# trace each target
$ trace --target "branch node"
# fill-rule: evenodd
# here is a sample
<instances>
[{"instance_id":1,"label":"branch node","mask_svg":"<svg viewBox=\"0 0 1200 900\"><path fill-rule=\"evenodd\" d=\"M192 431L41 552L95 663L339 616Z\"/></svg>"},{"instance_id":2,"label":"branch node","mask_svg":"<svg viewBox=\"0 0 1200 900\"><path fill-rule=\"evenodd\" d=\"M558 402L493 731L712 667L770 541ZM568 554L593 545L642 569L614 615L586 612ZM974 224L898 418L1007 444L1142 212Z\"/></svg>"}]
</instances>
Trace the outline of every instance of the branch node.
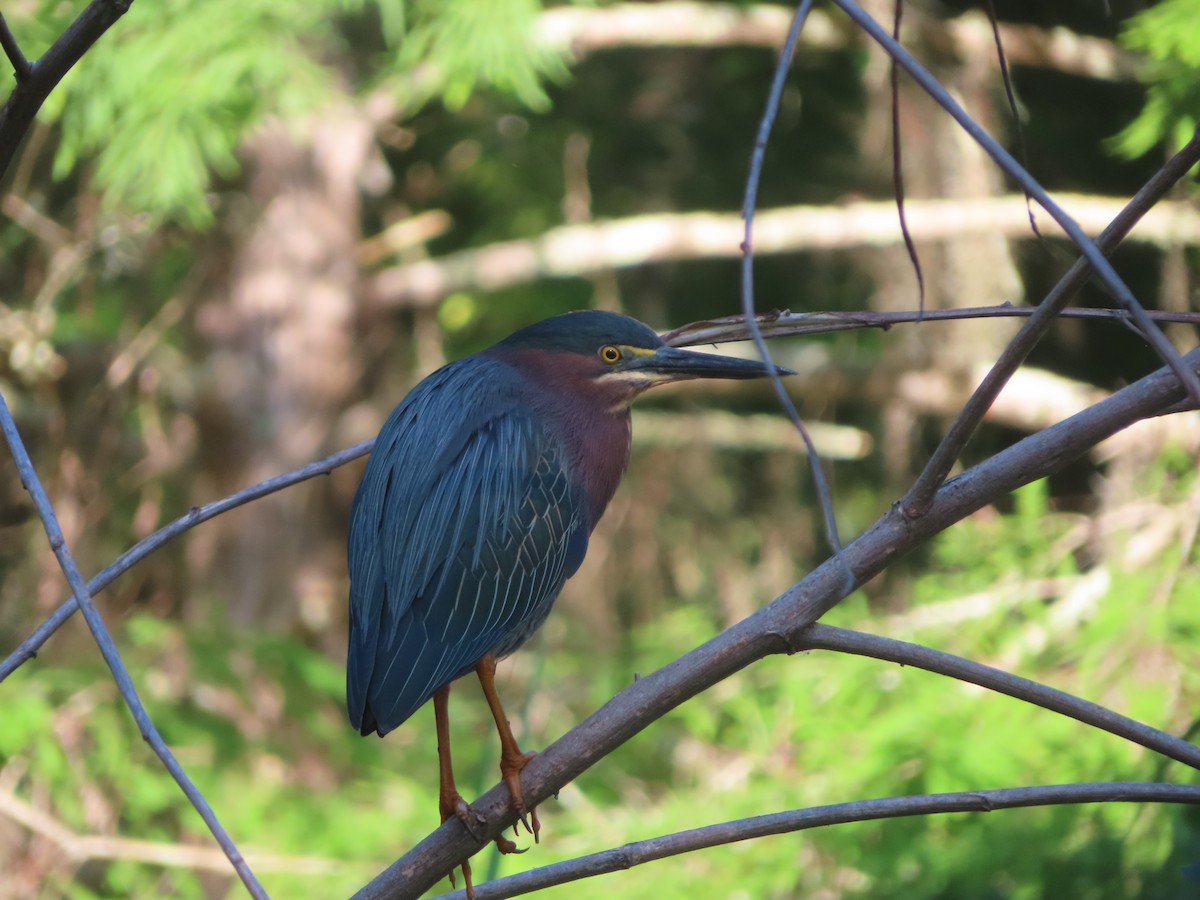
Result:
<instances>
[{"instance_id":1,"label":"branch node","mask_svg":"<svg viewBox=\"0 0 1200 900\"><path fill-rule=\"evenodd\" d=\"M903 499L895 501L892 505L892 511L905 522L913 522L921 519L927 515L932 508L933 500L933 495L923 495L915 498L911 493Z\"/></svg>"},{"instance_id":2,"label":"branch node","mask_svg":"<svg viewBox=\"0 0 1200 900\"><path fill-rule=\"evenodd\" d=\"M773 629L764 632L764 640L773 647L767 652L775 654L793 655L798 652L802 652L810 648L800 642L791 640L786 632Z\"/></svg>"}]
</instances>

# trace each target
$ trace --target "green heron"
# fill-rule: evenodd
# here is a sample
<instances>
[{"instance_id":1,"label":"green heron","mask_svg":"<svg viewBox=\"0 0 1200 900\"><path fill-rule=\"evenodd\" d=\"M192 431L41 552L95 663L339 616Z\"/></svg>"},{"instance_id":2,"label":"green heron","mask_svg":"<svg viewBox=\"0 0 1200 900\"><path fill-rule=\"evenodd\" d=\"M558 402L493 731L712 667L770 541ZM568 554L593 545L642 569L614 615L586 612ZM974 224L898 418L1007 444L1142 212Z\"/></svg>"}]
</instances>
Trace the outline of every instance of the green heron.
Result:
<instances>
[{"instance_id":1,"label":"green heron","mask_svg":"<svg viewBox=\"0 0 1200 900\"><path fill-rule=\"evenodd\" d=\"M544 622L564 584L582 564L592 532L619 484L629 458L631 437L630 402L654 385L694 378L757 378L771 372L763 363L669 348L652 329L634 319L604 311L583 311L554 317L524 328L494 346L443 367L419 383L394 410L380 432L354 500L349 530L350 620L346 689L349 718L362 735L389 733L433 697L440 764L439 808L443 822L455 815L474 830L470 809L454 786L447 705L451 682L475 670L495 721L501 744L500 770L520 819L536 840L540 829L535 811L529 824L519 774L533 754L519 750L494 685L496 662L524 644ZM503 853L517 850L511 840L496 839ZM470 892L470 869L464 863L463 874Z\"/></svg>"}]
</instances>

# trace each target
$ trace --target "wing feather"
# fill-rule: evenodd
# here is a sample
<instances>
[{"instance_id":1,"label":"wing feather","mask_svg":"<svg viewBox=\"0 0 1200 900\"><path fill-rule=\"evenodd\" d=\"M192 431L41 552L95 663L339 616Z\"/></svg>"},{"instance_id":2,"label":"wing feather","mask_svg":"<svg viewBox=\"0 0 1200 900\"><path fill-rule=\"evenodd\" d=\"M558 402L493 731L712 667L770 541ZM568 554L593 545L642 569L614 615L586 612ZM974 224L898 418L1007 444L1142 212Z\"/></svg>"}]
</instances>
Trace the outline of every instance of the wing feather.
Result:
<instances>
[{"instance_id":1,"label":"wing feather","mask_svg":"<svg viewBox=\"0 0 1200 900\"><path fill-rule=\"evenodd\" d=\"M395 729L445 684L474 667L488 652L502 656L513 651L540 626L566 580L582 560L590 528L582 489L569 477L558 439L544 427L528 400L523 379L502 362L474 357L446 367L419 385L388 418L366 469L352 508L348 554L351 583L350 636L347 669L347 702L350 719L364 734Z\"/></svg>"}]
</instances>

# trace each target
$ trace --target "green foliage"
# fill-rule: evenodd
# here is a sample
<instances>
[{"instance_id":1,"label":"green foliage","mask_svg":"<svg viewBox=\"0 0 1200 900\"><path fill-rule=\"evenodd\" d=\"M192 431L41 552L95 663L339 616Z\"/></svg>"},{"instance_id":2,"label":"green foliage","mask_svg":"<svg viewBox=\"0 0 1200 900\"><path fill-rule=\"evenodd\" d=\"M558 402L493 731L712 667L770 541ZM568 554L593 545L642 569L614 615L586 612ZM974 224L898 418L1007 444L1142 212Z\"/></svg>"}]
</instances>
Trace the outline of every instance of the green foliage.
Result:
<instances>
[{"instance_id":1,"label":"green foliage","mask_svg":"<svg viewBox=\"0 0 1200 900\"><path fill-rule=\"evenodd\" d=\"M547 839L528 856L499 858L490 849L475 864L480 877L541 865L624 842L738 817L877 796L1065 782L1186 777L1135 746L1044 710L929 673L852 656L812 653L766 660L684 705L596 766L542 809ZM279 896L346 895L435 826L436 752L428 709L382 741L357 738L344 720L341 664L290 637L255 634L216 617L201 627L138 614L126 622L120 640L158 726L243 848L339 861L323 876L261 871L266 888ZM832 620L991 662L1181 733L1193 727L1200 684L1194 649L1200 626L1200 566L1195 547L1167 538L1166 550L1131 566L1118 561L1140 532L1132 524L1101 562L1078 566L1079 518L1056 510L1044 482L1020 490L1010 512L980 514L941 536L903 611L884 617L872 614L861 596L836 609ZM1182 897L1183 866L1195 862L1200 835L1194 816L1169 807L1110 804L858 823L725 847L558 889L572 898L791 897L831 891L846 897ZM94 651L56 660L53 646L6 684L5 728L0 730L0 768L21 773L16 788L70 828L92 834L95 808L112 809L116 834L166 842L209 842L201 824L139 737ZM634 628L628 649L612 653L596 630L557 613L544 637L502 667L503 688L523 743L538 747L595 709L639 671L648 672L709 638L723 625L712 599L732 569L753 570L764 553L760 528L726 543L721 565L692 572L671 606ZM495 738L474 684L466 680L451 698L460 785L469 797L495 781ZM85 896L204 896L201 880L190 872L116 861L90 867ZM1142 497L1195 497L1198 478L1191 461L1168 454L1139 484ZM1072 590L1102 572L1102 589L1081 605ZM719 492L700 498L715 510L740 498ZM1165 504L1157 518L1179 515ZM525 690L529 706L511 700Z\"/></svg>"},{"instance_id":2,"label":"green foliage","mask_svg":"<svg viewBox=\"0 0 1200 900\"><path fill-rule=\"evenodd\" d=\"M367 230L426 209L445 209L454 227L429 248L431 254L537 233L563 220L565 142L584 138L590 214L603 218L659 210L735 208L773 54L759 49L595 53L575 70L583 89L559 91L560 63L531 45L532 1L284 4L258 0L147 4L142 0L88 55L47 107L60 187L31 176L26 197L82 243L91 240L89 189L108 206L195 225L214 221L213 182L236 176L239 146L266 115L298 123L343 96L388 90L408 112L439 93L447 110L427 105L380 139L395 189L363 206ZM1086 779L1182 777L1175 766L1063 718L935 676L864 659L817 653L767 660L678 709L545 804L546 841L522 858L481 857L476 873L509 871L717 820L869 796ZM329 875L259 872L274 896L347 895L435 826L436 761L429 709L383 741L358 738L344 721L338 620L300 623L272 613L247 626L194 612L237 605L205 589L226 560L204 552L229 517L153 556L103 597L134 675L163 733L243 848L334 860ZM1060 510L1041 482L947 533L916 562L838 608L830 621L924 642L1039 678L1183 734L1192 729L1200 685L1200 575L1182 539L1135 565L1080 545L1090 523ZM588 563L540 637L500 671L524 743L542 747L629 683L703 641L799 576L812 549L805 466L788 452L726 460L640 448ZM50 340L71 362L65 380L32 396L27 422L95 570L161 518L221 493L229 478L212 447L250 454L212 405L213 338L171 327L125 384L113 390L104 372L173 297L230 260L148 226L117 249L102 243L77 283L58 289ZM897 897L1184 896L1179 868L1200 858L1197 813L1114 805L867 823L735 845L558 890L560 897ZM5 687L0 767L17 795L78 832L211 847L211 838L138 736L91 644L63 633ZM861 192L864 53L801 54L789 81L792 100L772 143L764 202L835 202ZM661 325L726 311L737 290L737 262L719 260L619 272L605 297ZM439 310L451 355L476 349L536 315L589 304L600 291L584 278L450 297ZM763 258L757 284L763 305L859 307L875 288L854 253ZM213 876L120 861L51 872L43 884L47 896L212 896ZM495 734L474 684L465 681L452 697L460 786L469 797L495 782ZM26 561L6 569L4 628L13 639L45 601L44 544L32 523L16 540ZM37 240L10 224L1 260L13 297L59 266ZM886 506L875 469L836 466L846 535ZM1159 498L1163 517L1195 486L1195 458L1166 456L1138 491ZM48 3L14 25L31 57L47 47L82 5ZM853 382L894 338L881 333L828 339L840 375ZM365 359L405 352L403 314L395 325L372 318L354 338ZM1059 126L1051 159L1073 178L1079 168L1078 119L1046 116ZM1186 21L1160 27L1156 58L1194 68ZM302 501L287 514L287 529L345 530L322 503ZM1183 83L1162 75L1164 127L1190 113ZM805 391L821 418L874 417L879 410L835 408ZM291 574L262 559L261 578L286 595ZM293 633L259 634L266 620L288 621ZM1099 341L1107 378L1118 353ZM1088 190L1121 190L1127 173ZM1096 577L1098 594L1067 594ZM347 433L330 418L331 442Z\"/></svg>"},{"instance_id":3,"label":"green foliage","mask_svg":"<svg viewBox=\"0 0 1200 900\"><path fill-rule=\"evenodd\" d=\"M501 871L540 865L623 842L742 816L876 796L1077 781L1187 777L1173 765L1163 766L1132 745L1047 711L931 674L863 658L815 653L765 661L682 706L568 787L542 814L554 832L532 858L504 859ZM1084 568L1077 561L1085 529L1077 515L1057 511L1044 481L1018 491L1011 513L986 510L940 537L903 613L883 618L871 615L860 597L836 609L831 621L923 643L1007 668L1181 733L1192 719L1200 680L1193 676L1195 631L1200 625L1200 558L1171 549L1143 567L1118 563L1126 541L1114 540L1112 560ZM1185 810L1113 804L861 823L721 848L548 892L550 897L790 897L829 892L848 897L1169 897L1186 895L1181 866L1195 861L1197 833ZM719 569L753 567L758 547L729 540L718 555L681 537L698 563L719 556L690 589L635 631L632 652L603 661L593 631L564 638L559 651L540 661L559 698L586 684L572 702L581 717L629 681L630 671L650 670L706 640L722 626L712 603ZM1190 496L1197 484L1194 462L1173 466L1169 455L1138 486L1162 498ZM1103 591L1080 605L1074 592L1102 575ZM705 491L714 508L724 501Z\"/></svg>"},{"instance_id":4,"label":"green foliage","mask_svg":"<svg viewBox=\"0 0 1200 900\"><path fill-rule=\"evenodd\" d=\"M165 5L135 5L66 77L44 107L44 115L62 126L53 172L60 180L79 173L86 162L109 210L127 210L202 228L213 223L212 182L238 175L238 147L267 117L278 117L302 129L305 117L343 93L357 93L384 81L410 106L440 95L449 107L457 109L481 86L491 87L532 107L545 108L548 101L540 83L548 76L563 77L566 70L558 57L534 44L532 24L541 6L532 0L480 3L471 1L414 3L409 11L397 0L375 4L357 0L320 0L296 5L270 0L183 0ZM70 21L63 4L48 4L17 24L18 37L32 48L49 44ZM353 19L378 15L385 46L350 46Z\"/></svg>"},{"instance_id":5,"label":"green foliage","mask_svg":"<svg viewBox=\"0 0 1200 900\"><path fill-rule=\"evenodd\" d=\"M136 4L72 71L47 105L46 112L62 124L62 137L54 164L59 179L75 172L82 161L95 159L94 176L110 206L184 220L194 226L213 221L207 194L212 173L228 179L238 172L237 149L246 134L268 114L294 121L328 98L332 83L314 51L329 34L329 17L347 5L339 0L288 6L269 0L187 0L162 6Z\"/></svg>"},{"instance_id":6,"label":"green foliage","mask_svg":"<svg viewBox=\"0 0 1200 900\"><path fill-rule=\"evenodd\" d=\"M1139 116L1115 139L1118 150L1130 156L1140 156L1164 141L1175 149L1190 140L1200 120L1200 19L1195 0L1164 0L1147 8L1132 18L1122 38L1128 47L1147 56L1147 99Z\"/></svg>"},{"instance_id":7,"label":"green foliage","mask_svg":"<svg viewBox=\"0 0 1200 900\"><path fill-rule=\"evenodd\" d=\"M534 109L546 109L550 101L541 84L547 76L565 78L566 68L559 56L536 43L533 26L542 5L536 0L509 0L481 3L476 0L418 0L412 4L412 22L400 45L399 61L402 71L410 71L421 63L433 63L428 92L440 94L449 109L460 110L480 85L491 86Z\"/></svg>"}]
</instances>

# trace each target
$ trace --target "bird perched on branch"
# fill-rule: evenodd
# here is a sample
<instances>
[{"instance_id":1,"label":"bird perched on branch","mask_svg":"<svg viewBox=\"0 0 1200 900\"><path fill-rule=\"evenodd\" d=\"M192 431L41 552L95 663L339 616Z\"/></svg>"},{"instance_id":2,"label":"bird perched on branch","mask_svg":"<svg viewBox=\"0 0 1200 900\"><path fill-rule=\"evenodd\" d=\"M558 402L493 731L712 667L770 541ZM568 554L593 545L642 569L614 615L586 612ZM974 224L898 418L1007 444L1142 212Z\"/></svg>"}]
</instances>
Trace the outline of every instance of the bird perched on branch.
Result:
<instances>
[{"instance_id":1,"label":"bird perched on branch","mask_svg":"<svg viewBox=\"0 0 1200 900\"><path fill-rule=\"evenodd\" d=\"M350 617L347 686L348 717L363 735L389 733L433 697L438 738L442 822L455 815L474 831L472 812L456 789L451 765L447 700L453 680L476 671L499 732L501 775L511 791L513 807L536 841L539 829L536 813L524 803L519 774L534 753L521 753L493 684L496 662L522 645L544 622L563 586L583 562L590 535L616 490L629 458L631 434L629 407L635 397L654 385L695 378L757 378L770 373L763 363L670 348L649 327L622 315L598 310L556 316L525 328L484 351L445 366L419 383L394 410L380 432L354 500L349 531ZM517 847L502 836L496 842L504 853ZM464 863L463 874L470 892L470 869Z\"/></svg>"}]
</instances>

